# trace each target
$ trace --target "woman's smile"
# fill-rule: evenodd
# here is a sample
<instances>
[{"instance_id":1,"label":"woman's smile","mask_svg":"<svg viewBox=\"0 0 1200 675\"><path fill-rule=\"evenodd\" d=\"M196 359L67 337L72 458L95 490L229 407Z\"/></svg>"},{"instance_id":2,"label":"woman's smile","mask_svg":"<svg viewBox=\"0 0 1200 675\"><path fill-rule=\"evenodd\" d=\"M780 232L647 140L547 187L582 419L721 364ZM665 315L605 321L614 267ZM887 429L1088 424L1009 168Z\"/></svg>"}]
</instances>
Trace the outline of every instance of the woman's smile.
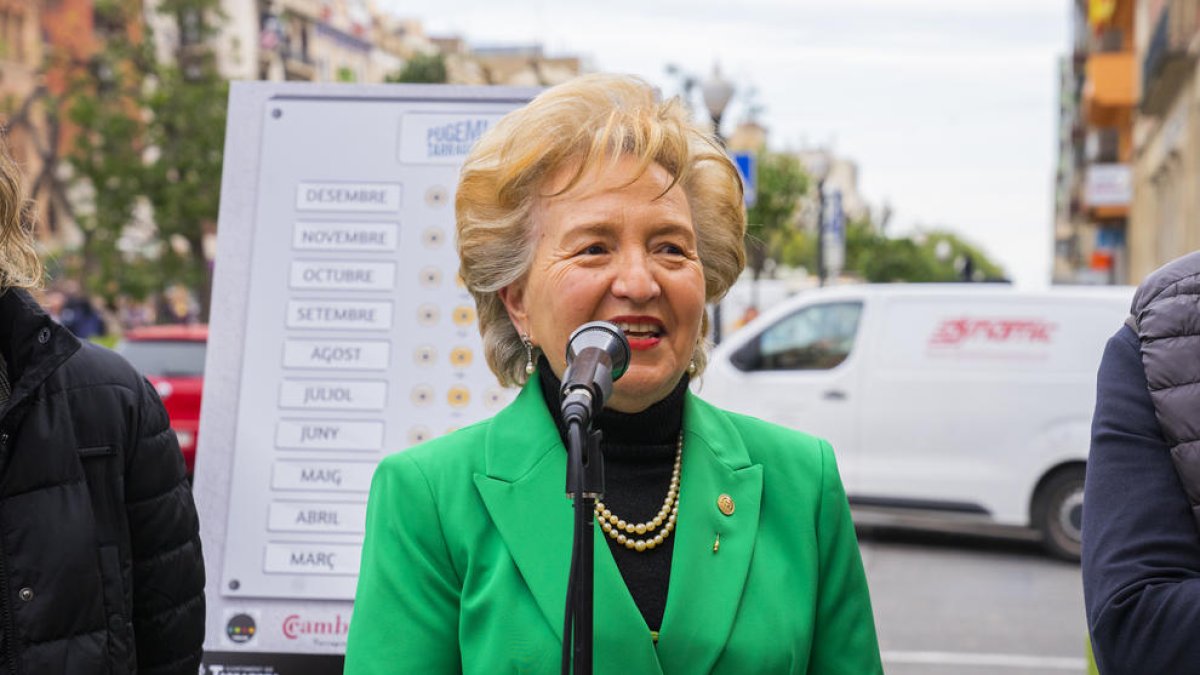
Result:
<instances>
[{"instance_id":1,"label":"woman's smile","mask_svg":"<svg viewBox=\"0 0 1200 675\"><path fill-rule=\"evenodd\" d=\"M665 328L660 320L647 316L620 316L608 320L620 328L629 342L631 349L639 351L649 350L660 344L661 340L665 333Z\"/></svg>"}]
</instances>

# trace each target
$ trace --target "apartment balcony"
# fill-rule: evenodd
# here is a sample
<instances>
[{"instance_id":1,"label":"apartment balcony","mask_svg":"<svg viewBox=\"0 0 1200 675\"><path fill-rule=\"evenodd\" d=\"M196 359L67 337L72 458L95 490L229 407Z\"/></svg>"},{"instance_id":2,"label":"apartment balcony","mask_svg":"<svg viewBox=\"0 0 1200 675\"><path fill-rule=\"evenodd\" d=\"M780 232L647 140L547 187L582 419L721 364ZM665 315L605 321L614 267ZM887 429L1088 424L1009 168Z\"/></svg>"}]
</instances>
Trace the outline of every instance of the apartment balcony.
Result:
<instances>
[{"instance_id":1,"label":"apartment balcony","mask_svg":"<svg viewBox=\"0 0 1200 675\"><path fill-rule=\"evenodd\" d=\"M292 14L312 19L322 18L326 11L326 4L318 0L281 0L278 6L281 13Z\"/></svg>"},{"instance_id":2,"label":"apartment balcony","mask_svg":"<svg viewBox=\"0 0 1200 675\"><path fill-rule=\"evenodd\" d=\"M283 60L285 73L288 80L299 81L316 81L316 67L314 62L307 53L300 50L285 49L281 53Z\"/></svg>"},{"instance_id":3,"label":"apartment balcony","mask_svg":"<svg viewBox=\"0 0 1200 675\"><path fill-rule=\"evenodd\" d=\"M1084 103L1085 119L1093 126L1113 126L1115 116L1132 109L1137 102L1135 87L1135 58L1133 52L1102 52L1090 54L1086 66L1086 79L1084 89Z\"/></svg>"},{"instance_id":4,"label":"apartment balcony","mask_svg":"<svg viewBox=\"0 0 1200 675\"><path fill-rule=\"evenodd\" d=\"M1141 65L1142 89L1141 112L1147 115L1161 115L1165 113L1196 63L1196 55L1189 52L1189 45L1198 30L1198 12L1195 0L1171 0L1160 16Z\"/></svg>"},{"instance_id":5,"label":"apartment balcony","mask_svg":"<svg viewBox=\"0 0 1200 675\"><path fill-rule=\"evenodd\" d=\"M1132 197L1132 178L1130 165L1118 163L1094 163L1087 166L1083 188L1083 201L1089 216L1097 220L1127 217Z\"/></svg>"}]
</instances>

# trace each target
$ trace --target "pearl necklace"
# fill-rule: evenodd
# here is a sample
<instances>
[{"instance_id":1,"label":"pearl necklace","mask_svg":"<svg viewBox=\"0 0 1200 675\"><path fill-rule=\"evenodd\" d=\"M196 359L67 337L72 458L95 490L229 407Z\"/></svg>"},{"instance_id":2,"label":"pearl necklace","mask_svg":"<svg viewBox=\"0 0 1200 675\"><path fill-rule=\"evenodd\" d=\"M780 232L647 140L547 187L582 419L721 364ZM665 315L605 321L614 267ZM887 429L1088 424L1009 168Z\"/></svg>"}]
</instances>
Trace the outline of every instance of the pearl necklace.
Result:
<instances>
[{"instance_id":1,"label":"pearl necklace","mask_svg":"<svg viewBox=\"0 0 1200 675\"><path fill-rule=\"evenodd\" d=\"M678 500L681 466L683 435L681 430L677 443L677 450L669 488L662 507L657 515L649 521L642 523L632 523L620 518L598 500L595 505L595 512L603 530L608 536L627 548L642 552L659 546L670 536L676 524L678 511ZM661 526L662 530L647 539L639 539L629 535L644 535L651 534Z\"/></svg>"}]
</instances>

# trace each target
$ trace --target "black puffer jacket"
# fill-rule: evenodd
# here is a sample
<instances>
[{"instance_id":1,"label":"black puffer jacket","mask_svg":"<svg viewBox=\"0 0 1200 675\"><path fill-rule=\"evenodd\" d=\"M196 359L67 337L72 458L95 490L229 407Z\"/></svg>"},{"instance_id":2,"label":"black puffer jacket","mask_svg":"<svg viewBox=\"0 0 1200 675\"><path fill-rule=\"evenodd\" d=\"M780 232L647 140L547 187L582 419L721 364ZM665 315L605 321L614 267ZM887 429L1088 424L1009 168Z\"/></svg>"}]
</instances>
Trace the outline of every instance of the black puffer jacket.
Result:
<instances>
[{"instance_id":1,"label":"black puffer jacket","mask_svg":"<svg viewBox=\"0 0 1200 675\"><path fill-rule=\"evenodd\" d=\"M80 341L47 317L26 292L11 290L0 296L0 347L13 389L9 403L0 410L0 675L197 673L204 630L204 577L196 513L176 439L155 390L117 354Z\"/></svg>"}]
</instances>

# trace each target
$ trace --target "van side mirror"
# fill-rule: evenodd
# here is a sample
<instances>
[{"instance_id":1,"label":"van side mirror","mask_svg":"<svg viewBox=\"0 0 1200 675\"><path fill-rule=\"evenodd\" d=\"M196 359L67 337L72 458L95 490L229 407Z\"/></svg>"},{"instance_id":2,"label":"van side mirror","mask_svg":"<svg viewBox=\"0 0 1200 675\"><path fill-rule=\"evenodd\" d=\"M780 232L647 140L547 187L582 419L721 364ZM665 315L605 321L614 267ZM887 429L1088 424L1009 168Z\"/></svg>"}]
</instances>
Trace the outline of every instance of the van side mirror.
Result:
<instances>
[{"instance_id":1,"label":"van side mirror","mask_svg":"<svg viewBox=\"0 0 1200 675\"><path fill-rule=\"evenodd\" d=\"M730 362L738 369L744 372L754 371L761 369L761 345L760 347L761 336L757 336L748 342L733 353L730 357Z\"/></svg>"}]
</instances>

